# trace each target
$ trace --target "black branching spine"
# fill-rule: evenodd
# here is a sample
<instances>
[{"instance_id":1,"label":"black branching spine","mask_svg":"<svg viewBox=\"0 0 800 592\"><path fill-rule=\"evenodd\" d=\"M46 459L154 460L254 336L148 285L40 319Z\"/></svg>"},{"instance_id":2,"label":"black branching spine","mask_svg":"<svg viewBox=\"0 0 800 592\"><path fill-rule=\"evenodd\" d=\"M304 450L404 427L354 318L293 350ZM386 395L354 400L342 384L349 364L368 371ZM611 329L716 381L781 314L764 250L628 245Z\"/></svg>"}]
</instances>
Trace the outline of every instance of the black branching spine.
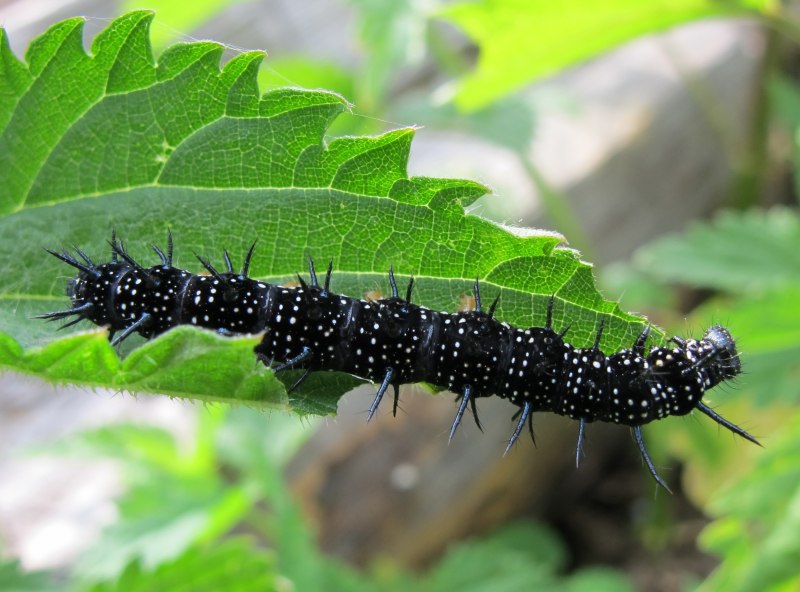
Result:
<instances>
[{"instance_id":1,"label":"black branching spine","mask_svg":"<svg viewBox=\"0 0 800 592\"><path fill-rule=\"evenodd\" d=\"M734 340L723 326L712 326L701 339L671 338L671 347L647 346L648 327L631 347L607 356L599 348L602 322L592 348L576 348L565 341L566 329L558 333L552 325L553 297L549 303L545 327L517 328L494 318L497 299L484 313L477 279L474 286L475 309L467 312L436 312L411 302L413 277L402 298L392 270L388 271L391 297L373 301L352 298L330 292L332 262L321 285L309 258L310 284L298 275L298 287L282 287L246 277L255 244L248 251L241 272L235 272L227 251L224 272L198 256L208 275L196 275L172 266L172 236L166 252L153 245L161 264L146 269L134 260L116 238L111 237L112 260L96 265L81 249L50 253L79 271L67 288L73 308L40 316L52 320L76 316L69 324L85 320L108 328L113 345L135 332L151 338L181 324L197 325L226 334L265 333L255 350L257 357L277 372L291 368L305 371L291 389L298 388L310 371L341 371L380 384L369 412L370 419L391 386L396 411L400 384L426 382L458 394L458 408L450 433L452 438L468 407L478 425L476 399L496 395L519 407L507 452L527 426L532 433L532 413L547 410L579 421L576 464L579 460L586 422L601 421L630 426L642 456L656 482L668 489L646 451L640 426L668 416L683 415L697 409L733 433L758 444L753 436L715 413L702 400L706 391L742 372Z\"/></svg>"}]
</instances>

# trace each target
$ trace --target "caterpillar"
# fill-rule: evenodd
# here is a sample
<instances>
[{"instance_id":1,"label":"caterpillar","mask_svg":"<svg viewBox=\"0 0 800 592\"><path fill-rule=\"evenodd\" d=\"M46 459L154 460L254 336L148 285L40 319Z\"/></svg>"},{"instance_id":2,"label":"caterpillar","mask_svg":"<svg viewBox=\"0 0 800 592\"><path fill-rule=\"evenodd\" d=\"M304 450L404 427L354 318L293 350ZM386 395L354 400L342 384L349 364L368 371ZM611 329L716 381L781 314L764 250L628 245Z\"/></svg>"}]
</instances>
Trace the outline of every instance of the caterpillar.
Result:
<instances>
[{"instance_id":1,"label":"caterpillar","mask_svg":"<svg viewBox=\"0 0 800 592\"><path fill-rule=\"evenodd\" d=\"M468 407L480 429L476 399L497 395L517 407L515 427L506 447L507 454L527 426L533 438L533 412L548 411L578 420L577 465L580 461L586 425L597 420L630 426L640 454L654 480L668 491L646 448L640 427L652 421L685 414L697 409L718 424L757 445L757 439L713 410L702 401L705 392L741 373L741 365L734 338L720 325L710 327L700 339L670 338L668 347L648 346L649 324L630 347L607 356L599 348L604 325L601 321L592 347L578 348L565 341L567 329L557 332L553 326L554 296L550 298L544 327L519 328L495 319L498 298L484 312L478 279L474 284L474 309L463 312L438 312L412 303L413 275L402 298L391 266L389 270L390 297L371 301L353 298L331 292L332 261L321 284L309 257L310 284L298 274L296 287L279 286L247 277L255 242L246 253L241 271L235 272L228 251L224 251L225 270L220 272L206 259L196 256L208 275L196 275L173 266L173 240L170 232L166 252L151 244L161 264L146 268L136 262L112 233L110 263L96 264L80 249L47 252L79 271L66 287L73 306L66 310L40 314L37 318L56 320L73 317L65 327L86 320L109 329L109 340L116 346L135 332L149 339L183 323L204 327L226 334L264 334L254 354L277 373L291 368L305 371L289 390L298 388L311 371L343 371L380 384L367 416L371 419L391 386L396 414L400 384L426 382L457 394L458 407L449 435L451 441Z\"/></svg>"}]
</instances>

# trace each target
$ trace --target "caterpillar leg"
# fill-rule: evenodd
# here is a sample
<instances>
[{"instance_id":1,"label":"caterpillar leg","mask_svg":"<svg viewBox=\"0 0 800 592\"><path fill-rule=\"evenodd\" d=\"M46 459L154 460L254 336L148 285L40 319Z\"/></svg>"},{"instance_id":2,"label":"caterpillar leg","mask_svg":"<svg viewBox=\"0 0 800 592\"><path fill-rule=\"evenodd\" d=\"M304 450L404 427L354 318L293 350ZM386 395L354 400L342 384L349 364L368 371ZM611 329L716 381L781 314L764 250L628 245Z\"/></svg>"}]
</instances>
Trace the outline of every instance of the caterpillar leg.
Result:
<instances>
[{"instance_id":1,"label":"caterpillar leg","mask_svg":"<svg viewBox=\"0 0 800 592\"><path fill-rule=\"evenodd\" d=\"M533 444L536 445L535 436L533 428L533 415L529 413L528 418L528 430ZM512 417L512 421L517 420L523 412L523 409L519 409ZM479 423L479 428L483 431Z\"/></svg>"},{"instance_id":2,"label":"caterpillar leg","mask_svg":"<svg viewBox=\"0 0 800 592\"><path fill-rule=\"evenodd\" d=\"M472 385L465 385L459 406L450 431L448 441L451 442L460 423L467 406L472 400Z\"/></svg>"},{"instance_id":3,"label":"caterpillar leg","mask_svg":"<svg viewBox=\"0 0 800 592\"><path fill-rule=\"evenodd\" d=\"M580 418L579 423L579 428L577 444L576 449L576 468L579 467L581 457L584 456L583 448L582 447L585 434L585 423L586 423L584 418Z\"/></svg>"},{"instance_id":4,"label":"caterpillar leg","mask_svg":"<svg viewBox=\"0 0 800 592\"><path fill-rule=\"evenodd\" d=\"M518 439L528 420L531 413L532 407L530 403L526 401L523 405L522 409L520 413L518 423L510 439L504 452L504 456L507 454Z\"/></svg>"},{"instance_id":5,"label":"caterpillar leg","mask_svg":"<svg viewBox=\"0 0 800 592\"><path fill-rule=\"evenodd\" d=\"M111 238L108 242L111 246L111 263L114 264L118 263L118 259L117 254L115 248L116 243L117 245L116 231L115 227L112 227L112 231Z\"/></svg>"},{"instance_id":6,"label":"caterpillar leg","mask_svg":"<svg viewBox=\"0 0 800 592\"><path fill-rule=\"evenodd\" d=\"M83 260L89 268L96 269L96 264L89 258L85 252L75 245L73 245L73 249Z\"/></svg>"},{"instance_id":7,"label":"caterpillar leg","mask_svg":"<svg viewBox=\"0 0 800 592\"><path fill-rule=\"evenodd\" d=\"M260 362L268 368L272 368L274 362L274 358L270 358L270 357L260 352L257 352L256 355L257 362Z\"/></svg>"},{"instance_id":8,"label":"caterpillar leg","mask_svg":"<svg viewBox=\"0 0 800 592\"><path fill-rule=\"evenodd\" d=\"M312 358L313 354L312 350L307 347L304 347L300 354L280 364L272 370L276 373L299 364Z\"/></svg>"},{"instance_id":9,"label":"caterpillar leg","mask_svg":"<svg viewBox=\"0 0 800 592\"><path fill-rule=\"evenodd\" d=\"M384 378L369 409L367 422L371 421L384 395L390 386L392 378L394 374L394 368L387 368ZM394 409L396 410L397 403L396 402L399 396L399 390L397 385L394 385L395 389L395 402Z\"/></svg>"},{"instance_id":10,"label":"caterpillar leg","mask_svg":"<svg viewBox=\"0 0 800 592\"><path fill-rule=\"evenodd\" d=\"M478 416L477 405L473 396L470 400L470 405L473 416L474 421L478 429L483 433L483 428Z\"/></svg>"},{"instance_id":11,"label":"caterpillar leg","mask_svg":"<svg viewBox=\"0 0 800 592\"><path fill-rule=\"evenodd\" d=\"M243 263L240 273L241 276L247 277L252 258L257 242L258 241L254 241L251 245L246 254Z\"/></svg>"},{"instance_id":12,"label":"caterpillar leg","mask_svg":"<svg viewBox=\"0 0 800 592\"><path fill-rule=\"evenodd\" d=\"M719 415L710 408L701 402L698 402L697 409L708 416L714 421L734 433L752 442L757 445L762 446L758 440L743 429Z\"/></svg>"},{"instance_id":13,"label":"caterpillar leg","mask_svg":"<svg viewBox=\"0 0 800 592\"><path fill-rule=\"evenodd\" d=\"M141 317L132 324L123 330L118 336L114 337L111 341L111 346L117 346L133 333L147 327L151 320L151 315L148 313L143 313Z\"/></svg>"},{"instance_id":14,"label":"caterpillar leg","mask_svg":"<svg viewBox=\"0 0 800 592\"><path fill-rule=\"evenodd\" d=\"M226 273L230 274L234 274L233 265L230 256L227 249L223 249L223 259L225 263L226 267Z\"/></svg>"},{"instance_id":15,"label":"caterpillar leg","mask_svg":"<svg viewBox=\"0 0 800 592\"><path fill-rule=\"evenodd\" d=\"M306 379L310 374L311 370L306 370L301 376L291 387L287 389L287 394L292 392L298 388Z\"/></svg>"},{"instance_id":16,"label":"caterpillar leg","mask_svg":"<svg viewBox=\"0 0 800 592\"><path fill-rule=\"evenodd\" d=\"M68 322L58 328L57 330L62 330L70 327L77 324L82 321L83 321L85 317L81 316Z\"/></svg>"},{"instance_id":17,"label":"caterpillar leg","mask_svg":"<svg viewBox=\"0 0 800 592\"><path fill-rule=\"evenodd\" d=\"M392 409L393 417L396 417L399 403L399 386L396 384L393 385L394 389L393 410Z\"/></svg>"},{"instance_id":18,"label":"caterpillar leg","mask_svg":"<svg viewBox=\"0 0 800 592\"><path fill-rule=\"evenodd\" d=\"M643 459L655 481L671 494L673 493L658 473L653 462L646 449L641 430L641 426L632 427L635 440L638 446Z\"/></svg>"},{"instance_id":19,"label":"caterpillar leg","mask_svg":"<svg viewBox=\"0 0 800 592\"><path fill-rule=\"evenodd\" d=\"M546 315L545 329L552 330L553 311L555 299L555 294L551 294L548 304Z\"/></svg>"}]
</instances>

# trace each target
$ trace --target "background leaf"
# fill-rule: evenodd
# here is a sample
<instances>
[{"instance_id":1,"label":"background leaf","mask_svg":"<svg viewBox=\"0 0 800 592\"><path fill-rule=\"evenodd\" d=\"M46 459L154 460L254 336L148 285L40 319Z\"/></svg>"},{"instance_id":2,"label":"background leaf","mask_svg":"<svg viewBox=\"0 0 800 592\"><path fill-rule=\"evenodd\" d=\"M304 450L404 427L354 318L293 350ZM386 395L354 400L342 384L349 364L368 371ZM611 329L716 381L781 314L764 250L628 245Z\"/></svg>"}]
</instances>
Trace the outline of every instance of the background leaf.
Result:
<instances>
[{"instance_id":1,"label":"background leaf","mask_svg":"<svg viewBox=\"0 0 800 592\"><path fill-rule=\"evenodd\" d=\"M53 584L50 574L43 572L24 571L18 562L12 560L0 559L0 590L7 592L54 592L65 588Z\"/></svg>"},{"instance_id":2,"label":"background leaf","mask_svg":"<svg viewBox=\"0 0 800 592\"><path fill-rule=\"evenodd\" d=\"M705 0L603 0L587 3L574 0L554 3L543 0L486 0L479 2L461 2L445 8L441 15L462 28L481 48L476 70L462 79L456 103L459 107L470 110L484 106L533 80L553 73L641 35L662 30L680 23L745 7L766 7L770 2L760 1L722 3Z\"/></svg>"},{"instance_id":3,"label":"background leaf","mask_svg":"<svg viewBox=\"0 0 800 592\"><path fill-rule=\"evenodd\" d=\"M252 508L254 493L244 486L225 482L219 472L217 452L213 444L213 438L226 414L224 409L216 407L201 415L197 444L192 450L180 450L172 434L161 429L134 425L116 425L84 432L61 441L48 449L58 453L81 457L91 456L110 457L122 462L123 474L131 487L118 503L119 519L104 531L100 539L81 556L74 569L76 576L87 581L111 580L133 561L146 572L174 560L196 543L212 540L230 531Z\"/></svg>"},{"instance_id":4,"label":"background leaf","mask_svg":"<svg viewBox=\"0 0 800 592\"><path fill-rule=\"evenodd\" d=\"M657 240L638 252L634 261L636 266L663 281L678 282L700 287L712 288L736 294L745 293L760 293L771 288L800 284L800 221L793 210L777 207L770 210L726 211L717 216L711 224L697 223L680 235Z\"/></svg>"},{"instance_id":5,"label":"background leaf","mask_svg":"<svg viewBox=\"0 0 800 592\"><path fill-rule=\"evenodd\" d=\"M285 583L275 570L273 557L270 552L255 547L244 539L229 539L217 545L190 549L171 562L164 564L153 570L148 570L137 562L130 563L116 582L99 584L87 589L93 592L149 592L155 590L206 592L225 590L240 592L268 592L281 590Z\"/></svg>"},{"instance_id":6,"label":"background leaf","mask_svg":"<svg viewBox=\"0 0 800 592\"><path fill-rule=\"evenodd\" d=\"M474 592L488 589L510 592L525 589L548 591L613 590L621 592L632 589L626 579L609 570L579 571L563 579L558 574L565 568L566 552L561 542L545 527L522 522L503 529L481 540L463 543L447 553L443 560L424 579L422 589L429 592L442 592L455 589Z\"/></svg>"},{"instance_id":7,"label":"background leaf","mask_svg":"<svg viewBox=\"0 0 800 592\"><path fill-rule=\"evenodd\" d=\"M796 535L800 526L800 455L796 435L800 426L800 415L794 413L757 461L756 466L718 497L712 505L712 511L723 516L704 531L700 540L704 548L725 557L726 561L702 586L701 590L728 590L735 591L792 589L800 576L800 540Z\"/></svg>"}]
</instances>

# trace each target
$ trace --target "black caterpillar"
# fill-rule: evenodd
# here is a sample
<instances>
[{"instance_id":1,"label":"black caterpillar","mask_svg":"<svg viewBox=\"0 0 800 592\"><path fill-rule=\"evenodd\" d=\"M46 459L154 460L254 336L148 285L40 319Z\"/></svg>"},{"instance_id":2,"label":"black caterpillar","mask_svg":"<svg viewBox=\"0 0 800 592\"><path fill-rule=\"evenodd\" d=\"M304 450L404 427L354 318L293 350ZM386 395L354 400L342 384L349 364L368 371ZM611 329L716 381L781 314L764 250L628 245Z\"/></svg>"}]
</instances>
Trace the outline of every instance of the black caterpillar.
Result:
<instances>
[{"instance_id":1,"label":"black caterpillar","mask_svg":"<svg viewBox=\"0 0 800 592\"><path fill-rule=\"evenodd\" d=\"M579 461L586 423L594 420L629 425L644 461L657 483L670 490L656 470L643 441L641 426L654 420L698 410L732 432L757 444L752 435L718 415L701 401L706 391L742 372L734 340L724 326L712 326L700 340L671 337L672 347L646 347L649 325L630 348L608 356L598 349L604 326L601 322L592 348L576 348L563 340L567 330L558 333L551 327L554 297L550 299L545 327L517 328L493 318L498 299L484 313L477 279L474 286L475 310L455 313L437 312L412 303L413 276L402 299L391 268L389 274L391 297L373 301L350 298L330 292L332 262L320 286L313 263L309 258L310 286L298 275L299 287L282 287L246 277L255 245L248 250L240 273L234 271L228 251L224 251L225 271L220 273L211 263L197 256L209 275L195 275L172 266L173 242L170 234L166 253L152 245L162 264L147 269L135 261L113 235L111 262L97 265L81 249L49 253L80 271L66 290L74 307L38 317L53 320L76 316L66 326L85 320L107 327L114 346L135 332L150 338L181 324L192 324L228 334L265 332L262 342L254 348L258 358L277 372L293 367L306 371L290 390L297 388L311 371L341 371L381 384L368 413L371 420L384 394L393 386L396 413L400 384L426 382L460 394L458 408L450 433L451 439L469 406L479 428L475 399L497 394L519 407L516 427L506 447L507 453L527 424L533 437L532 411L549 411L579 420L576 465Z\"/></svg>"}]
</instances>

